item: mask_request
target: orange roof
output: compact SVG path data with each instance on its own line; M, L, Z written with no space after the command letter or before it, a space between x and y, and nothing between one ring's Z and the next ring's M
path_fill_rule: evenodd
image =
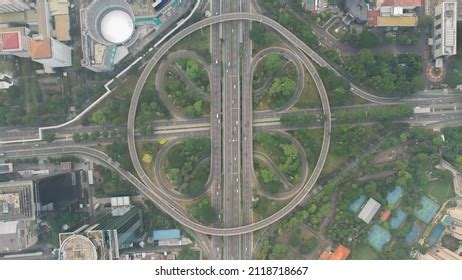
M31 55L32 59L40 59L51 58L52 56L51 40L52 39L48 38L47 39L39 40L36 39L31 41Z
M347 259L350 254L351 251L346 247L342 245L339 245L333 253L326 251L324 251L321 255L319 259L322 260L343 260Z
M380 220L383 222L387 221L391 214L391 211L388 209L387 209L381 213Z
M319 259L322 260L329 260L331 256L331 252L327 251L323 251L323 252L320 257Z

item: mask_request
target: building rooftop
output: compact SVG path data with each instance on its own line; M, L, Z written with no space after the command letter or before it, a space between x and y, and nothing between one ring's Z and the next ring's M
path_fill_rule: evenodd
M67 41L71 40L70 31L70 22L69 15L57 15L53 18L55 18L55 23L56 39L59 41Z
M153 237L154 241L164 240L175 239L179 239L181 238L180 234L180 230L176 229L171 229L167 230L161 230L153 231Z
M130 14L122 10L114 10L109 12L102 18L100 28L102 36L110 43L119 44L126 42L132 35L134 31L134 22Z
M92 243L90 239L82 235L71 235L65 239L62 243L60 247L60 255L63 260L97 260L97 256L98 257L95 245Z
M17 50L20 49L20 33L18 32L7 32L1 34L2 42L1 47L2 45L2 50L7 51Z
M348 248L342 245L339 245L335 250L334 252L324 251L321 255L319 259L322 260L346 260L350 254L351 252Z
M375 26L382 27L412 27L416 26L418 21L418 17L416 16L377 16L377 25Z
M34 39L36 40L31 40L31 55L32 59L44 59L52 57L52 54L51 39L49 38L41 40Z
M369 224L381 206L382 205L372 198L370 198L359 214L358 217L359 218L365 222Z
M381 213L380 218L381 221L384 222L388 220L391 214L391 211L388 209L387 209Z
M33 188L34 184L33 181L13 181L4 183L0 183L0 221L10 221L33 220L35 219L35 205L34 192Z

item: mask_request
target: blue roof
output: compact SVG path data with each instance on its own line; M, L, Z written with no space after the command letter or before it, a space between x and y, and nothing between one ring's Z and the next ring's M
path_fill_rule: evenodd
M439 239L443 233L445 229L445 226L441 223L436 226L431 235L428 239L427 241L428 245L433 246Z
M153 237L154 241L165 240L175 239L179 239L181 238L180 234L180 230L176 229L171 229L167 230L161 230L153 231Z
M406 218L407 218L407 214L402 210L400 209L396 212L395 213L390 221L390 225L392 229L398 229Z
M402 189L400 186L396 186L394 190L387 195L387 201L391 206L395 206L398 201L400 198L402 194Z
M356 213L360 210L361 206L363 205L366 200L366 196L364 195L360 195L350 206L350 210Z
M412 246L420 234L421 230L422 232L422 227L420 224L416 223L414 223L413 226L410 231L406 234L405 239L406 242L408 246Z

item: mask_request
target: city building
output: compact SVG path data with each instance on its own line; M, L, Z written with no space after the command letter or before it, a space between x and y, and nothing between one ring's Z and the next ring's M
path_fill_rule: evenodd
M77 203L81 198L82 195L81 190L80 172L74 171L52 176L50 176L36 180L36 184L37 208L43 211L51 211L66 208Z
M68 232L60 233L59 237L60 245L59 259L68 260L110 260L119 259L121 249L125 249L131 247L133 243L141 237L143 228L141 212L139 208L132 206L127 208L127 211L116 216L111 212L99 216L95 222L90 224L86 224L74 229L70 229Z
M152 243L157 242L158 246L181 246L188 245L193 243L189 238L181 237L181 235L180 230L176 229L170 229L168 230L157 230L153 231L153 235L148 240L149 243Z
M0 28L0 55L12 55L20 57L27 58L31 56L30 49L31 39L29 36L30 30L24 27L15 27L11 28Z
M30 9L29 1L19 0L0 0L0 14L6 13L19 12L25 11Z
M31 57L33 61L37 62L49 67L54 68L68 67L72 66L72 48L52 38L47 38L43 39L35 39L31 41Z
M430 249L430 250L425 253L427 254L419 255L419 259L422 260L462 260L462 256L459 255L441 246L435 246Z
M96 1L89 1L81 6L80 13L80 21L82 54L81 65L90 70L97 72L113 71L118 64L131 54L135 54L143 50L147 45L152 43L156 37L164 32L181 18L188 10L194 4L193 1L175 0L148 1L144 4L139 4L135 5L132 1L120 0L100 0Z
M11 11L3 13L0 19L0 55L12 55L24 58L30 58L34 61L44 65L45 72L49 73L53 72L52 68L68 67L72 65L72 48L59 41L67 41L71 40L69 31L70 27L69 16L68 0L45 0L38 1L33 5L26 5L30 9L19 11ZM16 2L25 2L23 1L13 1Z
M342 245L339 245L333 252L329 250L324 251L321 255L319 259L322 260L346 260L350 254L352 252L348 248Z
M343 8L345 12L349 14L353 18L355 22L362 24L366 23L368 20L368 6L365 0L347 0L343 2Z
M457 2L453 1L445 1L435 7L434 14L434 32L432 46L433 44L433 55L435 59L447 57L457 54ZM436 62L440 67L442 64L441 62Z
M368 25L375 27L415 27L418 21L417 10L419 8L422 6L421 0L377 0L375 8L368 11Z
M37 242L36 223L36 209L34 187L34 182L30 180L25 181L15 181L0 183L0 253L17 252L25 249L31 246Z
M358 216L358 218L369 224L370 222L378 211L381 206L382 205L372 198L370 198L360 212Z
M53 17L54 21L55 38L59 41L71 41L70 30L69 4L69 0L49 0L49 7L50 15Z
M456 238L460 240L462 240L462 207L458 206L460 207L456 207L448 209L447 214L448 212L450 222L449 227L451 234Z

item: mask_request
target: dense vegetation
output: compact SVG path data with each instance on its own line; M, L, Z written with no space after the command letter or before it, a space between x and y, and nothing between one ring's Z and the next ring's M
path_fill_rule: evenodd
M281 116L280 120L281 124L293 126L300 126L305 125L308 123L312 123L317 121L322 120L322 116L320 116L312 114L294 114L289 113Z
M168 68L171 69L165 73L165 89L168 95L169 99L176 108L183 113L188 117L196 117L201 116L209 112L209 106L208 101L203 100L200 93L192 88L184 81L180 78L178 73L176 73L172 68Z
M217 211L213 208L211 204L210 197L204 197L204 198L192 206L191 210L191 214L202 223L206 224L210 224L216 221L217 217Z
M166 161L165 166L166 174L171 183L180 187L179 190L183 193L193 196L195 196L201 193L208 178L209 172L209 163L200 162L210 156L210 140L206 138L189 138L173 146L169 151L166 157Z
M110 197L120 195L134 195L136 192L135 188L128 182L122 179L122 177L117 173L100 165L96 165L94 170L98 171L101 177L101 181L96 181L95 190L97 197Z
M378 95L397 96L406 96L424 88L424 83L421 77L423 69L423 62L420 56L409 54L402 54L394 55L390 53L382 52L375 54L371 51L366 49L359 52L357 56L348 58L344 66L345 70L356 80L375 90Z
M449 127L443 129L446 140L443 151L443 158L450 162L456 166L460 169L462 169L462 127Z
M401 120L409 117L413 115L413 110L411 106L407 105L396 105L383 108L374 108L363 110L342 111L336 112L334 116L336 121L341 122L349 122L372 121L376 121L383 122Z
M263 190L269 193L270 194L277 194L277 193L281 192L281 184L282 184L278 177L278 174L273 170L269 167L257 160L255 160L254 163L255 171L260 184L262 186Z
M277 39L275 35L270 31L268 29L266 26L260 23L252 23L252 28L249 34L251 41L252 39L253 50L254 54L260 50L270 46L277 41Z
M115 161L119 162L122 168L129 171L134 171L134 167L133 167L129 153L128 143L124 142L114 142L114 143L107 146L106 149L107 154Z
M187 76L195 85L197 87L201 90L207 92L209 91L209 78L207 74L207 72L204 68L203 65L196 60L191 58L179 58L177 61L181 68L186 74Z
M293 146L289 140L283 137L278 135L274 135L266 133L259 133L255 135L256 149L262 151L271 158L274 163L278 166L279 170L285 174L290 182L298 182L300 178L300 174L301 162L297 149Z

